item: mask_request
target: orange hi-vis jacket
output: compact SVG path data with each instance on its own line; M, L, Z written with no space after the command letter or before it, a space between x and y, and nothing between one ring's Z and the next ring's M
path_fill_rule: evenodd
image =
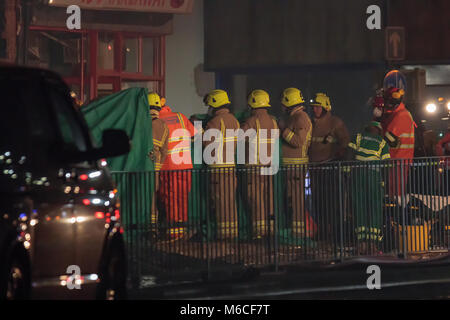
M167 124L169 131L168 149L167 156L162 166L161 170L180 170L193 168L192 164L190 147L191 137L195 136L196 131L192 123L188 120L186 116L178 112L172 112L169 106L165 106L161 109L159 117Z
M384 134L386 136L393 135L398 138L398 144L390 147L390 155L392 159L412 159L414 156L414 149L415 139L414 135L415 123L410 113L406 108L404 104L402 102L382 123Z

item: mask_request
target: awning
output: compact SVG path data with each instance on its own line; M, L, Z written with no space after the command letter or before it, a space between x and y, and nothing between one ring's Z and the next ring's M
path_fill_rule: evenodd
M49 6L66 7L73 5L77 5L82 9L107 10L123 10L128 11L151 12L169 13L188 14L192 12L194 0L49 0Z

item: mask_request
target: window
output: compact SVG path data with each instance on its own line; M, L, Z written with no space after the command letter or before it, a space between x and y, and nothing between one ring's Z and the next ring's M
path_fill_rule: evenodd
M28 40L28 47L27 54L28 64L32 66L49 69L56 72L65 77L69 77L80 76L81 68L81 57L82 37L81 33L73 33L54 31L40 31L31 31Z
M155 71L154 68L155 60L155 38L149 37L135 36L137 37L128 37L124 38L123 45L123 68L125 72L130 73L140 73L146 76L153 76Z
M426 71L426 85L450 85L450 65L410 65L412 66L407 65L402 68L409 70L413 70L416 68L422 69Z
M110 70L114 69L114 53L115 43L114 34L104 32L100 32L98 36L98 51L97 53L98 65L99 69Z
M154 38L143 38L142 45L142 63L143 61L142 71L144 75L150 76L154 75L154 51L155 47L154 42Z
M126 38L124 41L124 71L127 72L133 73L135 72L139 72L139 42L137 38Z
M27 57L28 65L52 70L62 75L63 79L76 94L79 101L86 104L102 96L124 89L138 86L145 87L164 95L164 83L165 79L164 70L165 42L163 36L133 32L84 30L67 32L64 28L58 28L32 25L28 38Z
M77 151L87 151L87 146L83 131L79 122L75 115L75 111L71 109L70 101L69 98L65 96L63 92L53 87L50 93L50 98L53 106L54 106L57 117L58 124L59 128L63 141L68 148L76 148Z

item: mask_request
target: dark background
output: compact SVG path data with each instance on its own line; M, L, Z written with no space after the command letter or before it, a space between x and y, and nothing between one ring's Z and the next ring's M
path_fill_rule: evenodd
M385 73L393 68L410 65L450 64L450 0L352 0L338 1L316 0L205 0L205 68L218 73L216 86L228 90L234 100L235 110L243 110L247 102L236 92L233 80L235 75L245 75L246 93L259 88L269 92L275 113L280 113L280 96L283 89L292 86L300 88L307 100L311 99L317 91L330 95L333 113L343 118L352 133L360 130L371 117L371 111L366 103L374 93L374 89L381 86ZM385 26L404 26L406 35L405 60L393 62L385 60ZM381 30L369 30L366 26L368 5L377 4L381 9ZM411 109L421 108L420 102L416 107L411 105Z

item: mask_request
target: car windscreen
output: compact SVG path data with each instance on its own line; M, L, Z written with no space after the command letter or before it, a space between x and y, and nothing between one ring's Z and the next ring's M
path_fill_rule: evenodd
M52 145L55 140L55 132L52 123L49 108L49 104L44 93L44 89L40 82L24 76L14 76L0 76L0 94L1 98L0 113L0 152L14 152L16 156L26 154L34 147L46 148Z

